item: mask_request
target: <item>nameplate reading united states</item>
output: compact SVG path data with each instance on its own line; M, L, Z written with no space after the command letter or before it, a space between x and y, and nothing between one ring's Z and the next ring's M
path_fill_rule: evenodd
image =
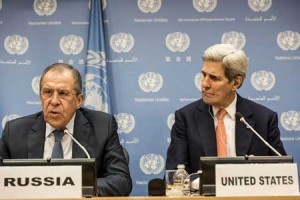
M37 198L35 199L56 198L82 198L82 170L81 166L11 166L7 167L3 166L4 167L0 167L0 199L30 199Z
M293 163L277 163L273 164L220 164L216 165L216 196L274 196L295 195L299 195L298 179L297 164Z

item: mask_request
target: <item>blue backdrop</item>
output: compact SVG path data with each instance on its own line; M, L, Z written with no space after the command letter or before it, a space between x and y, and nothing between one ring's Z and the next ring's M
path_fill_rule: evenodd
M163 177L167 147L170 141L170 129L174 121L173 111L201 97L199 79L202 62L201 55L203 50L214 43L230 43L245 51L249 58L249 72L243 87L238 91L242 96L267 106L278 113L282 139L288 154L294 156L295 162L300 162L300 157L298 148L300 139L300 111L299 104L300 94L297 89L300 84L300 33L299 15L300 0L204 0L111 0L101 1L104 27L105 54L99 54L106 61L107 77L111 107L111 111L117 118L121 143L127 148L130 154L130 168L133 181L133 190L131 195L147 195L147 184L150 179L157 177ZM0 91L0 118L2 123L0 135L7 120L33 113L41 109L38 93L38 82L43 69L54 62L64 62L75 66L85 78L85 68L88 40L90 0L0 0Z

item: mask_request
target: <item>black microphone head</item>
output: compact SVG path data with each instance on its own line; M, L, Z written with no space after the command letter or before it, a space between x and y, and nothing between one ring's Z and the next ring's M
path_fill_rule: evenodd
M238 112L237 111L235 115L238 120L241 120L243 117L242 113Z
M67 134L68 130L65 126L64 126L59 129L65 134Z
M64 132L69 130L66 128L68 127L64 126L59 129Z

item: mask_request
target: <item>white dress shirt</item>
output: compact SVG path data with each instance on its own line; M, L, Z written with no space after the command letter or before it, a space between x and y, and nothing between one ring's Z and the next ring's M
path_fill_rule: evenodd
M46 159L51 158L52 152L53 147L55 142L55 137L53 132L55 129L50 124L46 123L45 140L44 149L44 153L43 158ZM73 142L71 138L66 134L65 133L61 141L63 149L64 155L64 159L71 159L72 157L72 144ZM73 135L74 127L74 122L76 113L75 113L69 122L66 126L66 127L71 134Z

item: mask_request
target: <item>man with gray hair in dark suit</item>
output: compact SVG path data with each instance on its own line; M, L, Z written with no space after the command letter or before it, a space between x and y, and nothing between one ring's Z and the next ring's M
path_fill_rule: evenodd
M247 73L248 67L248 59L244 52L229 44L216 44L205 50L203 54L203 60L201 84L202 99L185 106L175 112L175 122L171 131L171 142L167 154L166 169L175 169L178 164L184 164L188 173L196 173L199 169L199 158L206 156L240 156L251 155L260 156L277 155L267 146L244 125L236 117L237 112L242 113L247 122L275 149L283 155L287 155L280 137L280 132L278 126L278 118L277 113L268 108L240 96L237 91L242 85Z
M63 129L67 129L80 144L84 146L90 156L96 160L97 176L98 192L100 196L128 196L132 188L132 181L130 175L129 168L124 155L122 146L120 144L117 132L117 124L113 115L98 111L89 110L81 107L83 102L82 86L82 82L80 74L75 68L69 65L61 63L57 63L47 67L42 74L40 82L40 98L42 107L42 111L34 114L16 119L6 123L0 142L0 156L4 159L32 159L42 158L46 159L59 156L66 159L79 158L86 158L85 152L67 135L63 135L59 144L55 145L56 136L53 131ZM59 146L58 150L62 152L57 153L56 146Z

